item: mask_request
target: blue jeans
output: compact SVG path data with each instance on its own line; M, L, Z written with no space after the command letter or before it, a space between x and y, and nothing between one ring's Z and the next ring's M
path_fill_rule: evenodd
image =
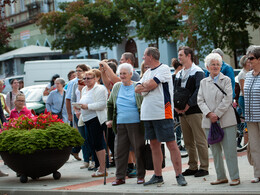
M74 113L74 120L79 132L84 139L85 139L84 143L81 147L83 155L84 162L89 162L89 158L92 154L92 159L94 159L94 157L91 151L91 149L88 135L86 126L85 125L80 127L78 127L78 119Z

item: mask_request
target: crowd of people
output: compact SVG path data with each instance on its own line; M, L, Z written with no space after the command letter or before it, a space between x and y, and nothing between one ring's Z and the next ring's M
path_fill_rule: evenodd
M223 61L224 52L218 48L213 50L204 60L206 69L202 69L194 63L194 50L184 45L178 49L178 59L171 59L176 73L172 75L169 66L160 62L160 51L154 47L145 48L140 76L134 68L135 60L134 54L127 52L122 54L119 66L115 59L101 61L98 69L90 69L86 64L80 64L67 74L70 81L66 84L64 79L55 74L42 94L47 97L46 104L46 111L56 115L65 122L76 128L85 140L83 145L72 149L71 153L77 160L81 160L78 153L82 150L84 164L79 168L83 169L94 170L92 177L103 177L108 175L107 167L116 165L116 179L112 182L113 186L125 184L125 177L137 177L137 184L149 185L163 183L162 166L163 156L161 148L161 142L165 142L170 153L170 157L175 173L178 185L187 186L186 176L202 177L210 174L209 169L208 139L210 138L213 124L218 126L225 134L220 141L210 145L217 177L211 184L215 185L227 183L231 186L240 185L240 180L236 147L237 122L233 104L235 93L235 78L233 68ZM242 115L246 120L249 137L249 143L250 163L254 168L254 177L250 182L255 183L260 183L260 46L249 46L246 55L241 58L240 63L243 68L237 77L241 91L239 95L238 105L242 110ZM26 108L25 95L19 90L19 82L15 79L11 81L12 89L5 98L1 95L0 108L1 124L6 121L3 113L4 109L13 119L22 115L32 116L32 111ZM145 140L149 140L151 149L154 169L154 174L149 180L145 182ZM182 171L181 155L177 143L180 139L179 133L183 134L184 143L189 158L187 170ZM174 126L174 118L180 121L181 127L175 137ZM222 149L223 150L230 178L230 182L225 171ZM3 88L4 83L0 80L0 93ZM7 174L0 171L0 176L7 176Z

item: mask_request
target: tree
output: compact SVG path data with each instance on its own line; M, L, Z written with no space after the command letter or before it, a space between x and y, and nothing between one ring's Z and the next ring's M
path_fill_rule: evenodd
M13 31L13 29L9 27L7 27L4 21L4 18L2 18L2 13L4 13L4 8L6 5L10 5L11 3L15 3L15 0L2 0L4 1L0 3L0 36L0 54L11 50L15 48L13 48L8 46L9 40L11 38L11 34Z
M115 7L113 3L109 0L96 0L93 4L86 0L79 1L68 3L64 3L60 5L61 12L57 11L43 14L40 15L37 23L43 31L44 29L48 35L54 35L54 40L52 43L52 47L58 49L62 49L64 53L70 50L75 51L79 49L85 47L88 53L88 57L91 58L90 52L90 48L97 48L101 46L107 47L111 48L113 45L121 43L123 39L127 36L127 32L126 21L122 16L123 13Z
M176 16L178 13L176 10L177 0L144 0L114 0L115 4L117 5L119 9L123 9L126 13L126 16L131 20L135 20L137 24L136 27L137 34L136 36L140 39L145 39L145 41L155 41L158 48L159 37L163 40L169 40L170 37L172 37L172 33L178 26L178 20Z
M184 0L179 4L180 17L183 21L183 23L178 30L174 31L174 38L180 39L188 41L188 45L194 48L199 52L200 56L204 56L210 52L214 48L220 48L225 50L229 55L237 49L246 49L250 43L251 38L248 32L248 26L253 26L254 29L258 28L260 24L259 22L260 18L259 14L260 8L260 0L206 0L208 1L200 0Z

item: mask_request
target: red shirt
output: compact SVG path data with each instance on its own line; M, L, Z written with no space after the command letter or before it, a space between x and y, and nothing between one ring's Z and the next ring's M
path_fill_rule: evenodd
M32 115L31 110L29 110L25 105L22 110L19 112L15 109L17 108L12 109L11 112L9 119L13 118L17 118L22 115L28 116L31 117Z

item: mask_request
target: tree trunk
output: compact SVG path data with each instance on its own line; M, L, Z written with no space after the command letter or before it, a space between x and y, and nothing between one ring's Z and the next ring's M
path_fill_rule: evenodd
M88 57L86 58L91 59L92 59L92 57L90 53L90 47L86 47L87 53L88 53Z

